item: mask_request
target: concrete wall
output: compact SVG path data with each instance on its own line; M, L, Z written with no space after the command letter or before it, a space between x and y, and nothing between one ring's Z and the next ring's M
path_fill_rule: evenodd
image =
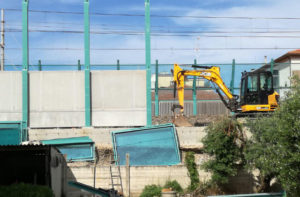
M22 119L22 73L20 72L6 71L4 72L0 72L0 121L17 121Z
M85 107L84 86L84 72L72 71L61 71L41 72L35 71L37 72L30 72L29 79L30 88L29 91L30 104L29 108L30 110L29 123L30 127L79 127L84 126L85 116L84 111Z
M123 130L125 128L83 128L81 129L77 128L72 129L28 129L29 136L29 140L44 140L60 138L68 138L73 137L88 136L94 141L96 146L99 147L112 148L112 144L111 133L113 131ZM180 149L191 149L189 148L198 149L202 149L203 145L200 140L206 135L204 131L205 127L176 127L179 143Z
M146 125L146 76L145 71L94 71L91 76L92 82L92 126L139 126Z
M84 71L33 71L29 73L29 126L33 128L58 127L83 127L85 124L85 94ZM91 74L91 82L92 126L141 126L146 124L146 75L145 71L93 71ZM22 78L21 72L8 72L0 72L0 121L20 121L22 118Z
M68 191L67 190L67 165L62 154L55 148L51 148L51 159L50 163L51 181L51 188L55 196L56 197L64 196L67 195Z
M183 165L178 165L174 166L138 166L130 167L130 193L132 197L138 197L142 191L145 185L158 184L163 185L169 180L177 180L180 185L184 188L187 188L190 183L190 179L188 176L187 168ZM94 176L95 169L93 165L77 164L69 164L68 181L74 181L75 178L79 182L92 186L94 185L94 179L96 188L100 188L99 187L108 189L111 188L111 182L109 166L96 166L96 176ZM124 192L125 194L127 190L126 183L126 172L125 167L121 167L121 175ZM78 197L80 196L80 190L69 187L67 196ZM207 180L210 174L203 172L205 171L200 170L200 166L198 166L198 171L200 175L200 180Z

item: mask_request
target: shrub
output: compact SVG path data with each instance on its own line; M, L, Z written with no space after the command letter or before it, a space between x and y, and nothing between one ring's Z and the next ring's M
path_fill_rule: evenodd
M161 193L162 187L158 185L146 185L142 192L143 193L139 196L142 197L153 197L155 196L160 197L161 195Z
M54 195L52 191L49 187L45 186L35 185L21 183L19 184L15 184L8 186L0 186L0 197L21 197L19 196L26 197L54 197Z
M239 167L245 163L243 152L245 142L241 126L236 120L225 118L221 120L211 124L206 128L207 135L203 139L202 141L204 145L204 152L209 154L213 158L202 165L205 170L212 173L212 177L211 180L213 184L223 185L228 182L228 178L236 175Z
M178 193L183 193L183 190L180 184L175 180L171 181L167 181L164 186L164 188L172 188L172 191L176 191Z
M190 185L188 189L191 190L195 190L198 186L200 182L199 179L199 175L196 166L194 154L193 152L187 152L185 158L185 164L187 168L189 177L190 177Z

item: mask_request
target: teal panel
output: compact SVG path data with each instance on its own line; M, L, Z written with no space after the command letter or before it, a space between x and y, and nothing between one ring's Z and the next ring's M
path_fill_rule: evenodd
M109 190L105 190L100 188L98 189L95 188L78 182L71 181L67 183L69 184L69 185L76 188L84 190L93 194L96 194L101 196L102 197L109 197L114 195L110 195L112 192ZM115 194L114 196L117 197L120 195Z
M42 140L41 143L45 145L52 145L56 147L62 154L66 154L67 156L67 160L70 161L79 161L90 160L94 160L94 143L88 136L84 136L82 137L66 138L56 139L46 140Z
M22 122L0 122L0 145L18 145L23 141L27 140L27 135L26 130L23 129L23 127Z
M0 145L19 145L21 141L21 136L20 129L15 129L9 128L3 129L5 128L1 128L0 131Z
M180 157L176 132L175 128L173 124L145 127L135 129L119 131L112 132L115 159L119 158L119 165L125 165L126 161L126 153L130 153L130 165L136 166L155 165L175 165L180 163Z
M42 140L41 142L46 145L55 145L68 144L72 144L89 143L93 143L93 142L88 136L84 136L82 137L66 138L53 139L47 140Z
M94 151L93 144L75 144L73 145L55 145L55 146L62 154L66 154L67 155L67 159L68 161L73 160L71 161L84 160L93 160L94 158Z

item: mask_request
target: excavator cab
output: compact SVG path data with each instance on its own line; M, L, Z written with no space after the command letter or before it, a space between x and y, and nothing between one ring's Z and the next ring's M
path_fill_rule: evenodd
M267 112L274 111L278 106L278 101L279 97L278 92L274 91L273 84L273 77L271 72L267 71L255 71L253 72L243 72L242 74L240 94L240 104L242 112Z

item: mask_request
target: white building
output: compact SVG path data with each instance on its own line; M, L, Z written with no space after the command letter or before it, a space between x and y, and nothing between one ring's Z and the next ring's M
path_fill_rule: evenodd
M274 78L274 85L275 89L279 92L280 96L283 97L289 89L291 85L291 80L290 80L293 75L298 75L300 78L300 49L296 49L298 50L291 51L285 54L274 60L273 74ZM261 69L270 71L271 66L270 62L259 69Z

